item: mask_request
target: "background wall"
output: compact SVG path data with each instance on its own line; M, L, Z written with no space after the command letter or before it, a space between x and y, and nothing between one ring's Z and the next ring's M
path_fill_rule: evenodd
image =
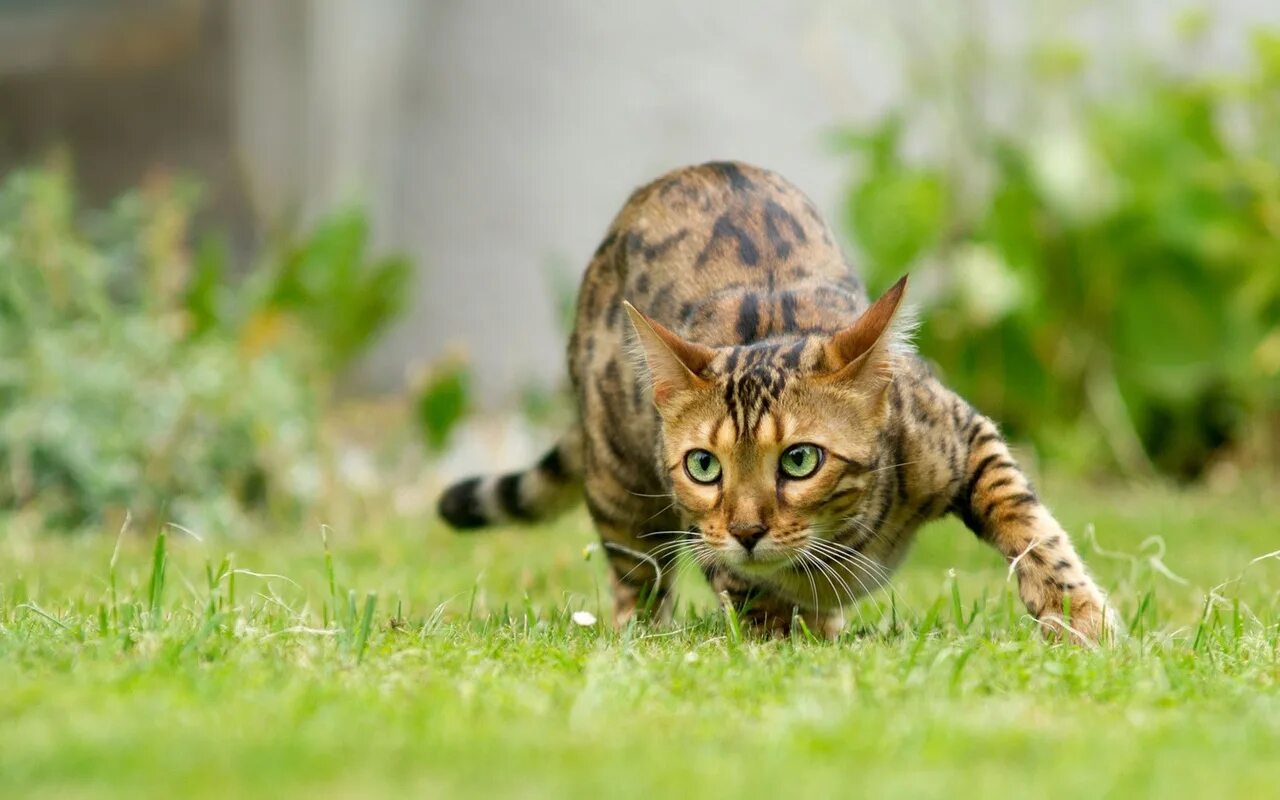
M1105 58L1120 62L1136 49L1158 49L1174 35L1166 2L1098 4L1082 16L1058 2L883 3L822 0L595 3L559 0L535 3L393 2L262 3L243 0L236 7L237 139L261 219L306 218L353 197L369 204L380 241L410 251L420 263L414 307L366 361L358 375L369 387L390 388L403 381L406 366L461 346L473 361L481 397L492 404L533 380L545 384L561 379L563 338L556 325L552 271L575 277L631 188L675 166L717 158L743 159L776 169L804 188L828 214L838 214L847 169L825 144L825 135L842 123L874 118L903 93L904 82L938 83L939 144L947 146L947 123L970 102L986 103L998 117L1003 98L998 84L978 99L947 91L949 55L964 36L986 36L996 59L1015 52L1024 41L1070 24ZM1263 0L1217 3L1218 35L1205 49L1204 59L1233 59L1239 49L1239 27L1262 18L1280 19L1280 8ZM909 58L933 52L937 65L931 74L903 72Z
M834 209L842 177L837 163L824 152L821 134L861 105L874 105L889 89L873 80L853 92L822 79L841 70L821 61L822 14L816 3L738 3L726 1L692 4L670 2L597 5L578 3L333 3L314 9L245 2L237 8L238 136L263 218L286 218L295 208L304 219L354 196L369 204L381 242L413 251L420 262L414 312L403 320L366 362L360 376L375 388L397 384L407 363L431 358L452 345L462 345L473 361L482 397L505 397L531 379L545 383L560 379L563 338L556 325L553 271L576 276L631 188L675 166L717 158L737 158L768 165L791 177L828 209ZM278 104L282 100L306 111L288 114Z
M351 201L368 206L379 246L407 251L418 265L412 308L355 374L361 385L378 391L402 386L411 367L462 347L473 362L481 401L497 405L531 381L547 385L561 379L562 336L557 328L553 274L576 277L609 220L634 186L674 166L716 158L736 158L768 165L793 179L829 214L839 213L846 166L824 144L824 135L838 124L874 118L910 84L932 87L939 122L932 146L962 148L947 125L978 102L998 119L1004 98L997 81L977 97L949 90L949 55L966 35L983 35L995 59L1063 23L1067 6L1061 2L894 3L807 0L604 3L552 0L535 3L385 0L183 2L163 5L115 1L112 14L94 17L75 1L0 2L0 66L0 101L9 119L0 128L0 167L22 161L60 137L70 139L90 190L105 194L127 185L154 163L196 170L211 183L214 215L231 223L243 248ZM1156 48L1170 36L1168 3L1093 4L1069 23L1104 58L1122 61L1139 46ZM1260 20L1280 20L1280 5L1268 0L1232 0L1215 4L1216 34L1201 54L1207 61L1236 58L1241 27ZM111 44L58 50L38 46L41 36L63 43L72 24ZM117 24L124 11L137 15L128 27Z

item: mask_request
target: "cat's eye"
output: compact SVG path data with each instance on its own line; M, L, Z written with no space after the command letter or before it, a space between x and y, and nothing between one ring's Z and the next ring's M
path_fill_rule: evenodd
M716 456L706 450L694 449L687 453L685 459L685 469L690 478L696 482L706 484L716 483L721 477L721 465Z
M788 448L782 453L779 463L782 474L789 478L796 479L801 479L809 477L814 474L821 465L824 458L824 451L818 446L806 443L794 445Z

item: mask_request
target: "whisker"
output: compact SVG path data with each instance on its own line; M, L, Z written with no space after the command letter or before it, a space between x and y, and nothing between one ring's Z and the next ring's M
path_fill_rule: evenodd
M814 536L813 541L821 547L831 548L843 553L851 553L854 558L867 558L867 554L860 551L856 545L847 544L842 541L834 539L823 538L823 536Z
M646 523L652 520L656 517L666 512L671 509L676 505L676 501L674 499L668 505L643 520L642 523Z
M842 565L852 565L858 567L860 571L871 577L879 583L885 579L886 574L880 566L863 554L851 549L844 549L832 542L820 542L813 545L815 552L823 554L836 563Z
M858 528L866 534L866 538L861 541L865 542L878 541L888 543L883 537L883 532L874 529L859 519L857 514L849 517L843 518L845 522Z
M705 573L713 566L716 560L716 552L703 543L699 542L693 546L691 555L695 565Z
M862 591L861 597L869 599L872 603L879 619L884 619L884 611L873 591L881 585L876 579L870 578L876 587L868 587L861 575L870 576L862 569L855 570L854 565L834 563L831 565L833 570L842 569L857 582Z
M890 469L922 463L923 459L918 459L916 460L889 465L869 470L864 474L872 474Z
M830 566L820 559L814 557L813 562L826 579L836 597L841 616L845 616L845 598L853 600L854 596L852 590L848 585ZM866 623L860 606L854 605L858 612L860 623L865 627ZM844 590L844 594L835 586L838 581Z
M811 592L813 603L813 608L815 612L820 612L820 604L817 595L816 583L813 579L812 572L805 558L805 550L797 550L791 557L791 563L796 564L802 569L811 587Z
M660 531L656 533L686 534L685 538L663 543L646 553L615 542L603 541L602 543L605 548L622 553L636 560L636 564L618 579L624 581L645 563L651 565L655 571L655 583L661 586L667 570L661 562L673 554L678 554L679 550L692 544L698 544L696 540L688 536L689 531Z
M679 540L671 542L666 542L647 552L654 557L664 557L679 553L682 548L688 547L692 542L688 540Z
M618 579L624 581L643 563L649 563L655 570L655 584L662 585L665 572L659 560L650 554L630 548L615 542L603 541L602 544L606 549L610 549L616 552L620 552L637 560L637 565Z
M875 571L878 576L886 580L891 576L886 567L864 552L839 543L827 542L823 546L835 556L851 561L854 561L867 568Z
M820 543L817 547L840 561L855 563L862 569L867 570L879 581L887 585L891 577L889 571L881 564L866 554L848 546L840 543L827 540Z
M897 591L892 582L892 574L890 570L871 556L842 543L829 540L815 540L817 550L827 553L832 559L848 564L855 561L861 570L866 570L876 577L882 588L886 588L901 607L914 617L917 613L910 603Z
M814 536L812 540L813 550L827 554L834 559L845 561L853 560L858 561L861 570L875 577L877 583L881 585L890 585L890 574L883 566L867 555L849 546L834 540L821 537L830 531L823 527L816 527L811 529Z
M811 588L811 593L813 600L814 609L815 613L820 612L820 604L817 594L816 583L814 580L811 567L807 562L807 559L801 558L800 562ZM800 555L804 556L804 551L800 551Z
M828 574L823 568L822 562L811 553L806 550L800 551L808 562L816 569L818 574L827 582L832 592L840 612L842 616L844 612L843 603L843 598Z
M878 614L883 618L883 611L874 597L872 593L872 589L868 587L866 583L858 573L867 574L860 568L856 573L853 567L854 565L843 559L833 559L835 563L830 563L826 565L834 571L838 567L843 568L858 584L862 591L861 594L855 596L849 587L851 599L858 597L865 596L870 598L875 606ZM848 584L841 580L847 588ZM862 620L864 625L866 620Z
M657 531L649 531L635 536L636 539L641 539L659 535L691 535L692 532L687 530L659 530Z

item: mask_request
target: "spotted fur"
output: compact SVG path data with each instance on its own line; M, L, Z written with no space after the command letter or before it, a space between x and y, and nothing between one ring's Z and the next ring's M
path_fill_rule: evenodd
M579 487L609 556L619 625L640 612L669 613L674 559L688 549L722 597L760 627L784 632L798 616L812 629L834 634L843 625L843 609L852 599L885 585L922 524L951 512L1002 554L1018 577L1020 594L1031 615L1053 634L1096 643L1111 625L1104 599L1063 531L1020 470L994 423L940 383L904 343L903 280L873 304L808 198L776 174L740 163L716 162L670 172L633 193L597 249L583 279L567 356L580 422L540 464L524 473L457 483L440 500L443 518L460 528L543 517L565 506ZM824 458L810 478L790 479L778 467L783 453L798 442L815 444ZM684 460L693 449L713 452L724 472L714 484L698 484L687 471Z

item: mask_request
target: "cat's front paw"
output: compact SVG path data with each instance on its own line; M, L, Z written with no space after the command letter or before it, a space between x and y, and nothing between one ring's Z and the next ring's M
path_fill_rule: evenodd
M1036 617L1045 635L1053 640L1066 640L1079 645L1092 647L1113 642L1122 632L1114 611L1107 603L1106 597L1093 583L1085 583L1050 593L1050 601L1041 605L1041 611Z

